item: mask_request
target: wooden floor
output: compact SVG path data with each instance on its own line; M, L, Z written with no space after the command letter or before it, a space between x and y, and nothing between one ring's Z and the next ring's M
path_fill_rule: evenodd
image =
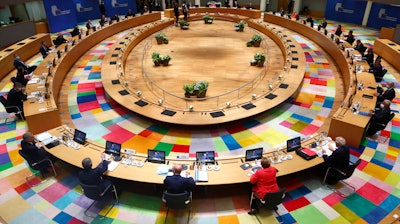
M268 83L272 82L276 79L278 71L282 71L284 59L281 50L270 38L250 28L248 32L234 32L234 23L216 20L215 24L205 25L203 21L190 22L190 30L182 30L178 27L173 26L163 30L169 40L169 44L157 45L153 35L134 48L130 53L126 63L125 72L130 83L133 83L134 89L142 91L145 99L155 102L160 98L164 98L164 105L174 108L187 108L188 101L171 96L184 97L183 84L202 80L210 82L207 92L207 97L213 97L218 95L227 94L219 98L219 106L216 99L210 99L199 102L190 102L198 109L215 109L229 101L233 104L247 102L253 93L259 95L266 91ZM159 52L162 56L170 55L172 59L169 66L154 67L151 57L152 52ZM249 65L256 52L264 52L267 58L266 69ZM264 37L264 41L261 48L246 47L246 43L256 33ZM248 83L260 74L262 78L238 91L225 94ZM152 83L167 91L173 95L165 94ZM146 73L151 82L147 81L143 73ZM150 88L143 88L143 86L150 86Z

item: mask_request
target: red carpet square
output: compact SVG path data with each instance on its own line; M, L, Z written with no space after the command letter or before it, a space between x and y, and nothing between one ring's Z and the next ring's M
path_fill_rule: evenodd
M104 139L122 144L123 143L131 138L135 136L135 134L115 124L108 127L108 128L111 132L108 134L103 136Z
M380 204L388 197L389 193L369 183L367 183L359 189L358 188L357 193L364 197L375 204L375 205L379 205Z
M172 149L172 152L176 152L189 153L189 147L191 146L187 145L179 145L175 144Z
M48 202L53 203L59 199L70 190L69 188L58 182L57 182L52 185L43 190L44 191L39 192L39 195L48 201Z
M286 209L290 212L305 206L311 203L304 197L301 197L296 199L285 203L285 201L283 204Z
M328 197L323 198L323 201L329 205L329 206L333 206L342 201L344 198L339 195L335 193L333 193L327 196Z
M23 184L15 188L15 190L18 194L22 194L21 193L26 191L26 190L30 189L30 186L26 183Z

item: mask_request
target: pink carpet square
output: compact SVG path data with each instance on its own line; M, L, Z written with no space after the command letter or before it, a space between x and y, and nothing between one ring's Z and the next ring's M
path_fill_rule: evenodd
M362 160L358 167L357 168L357 169L362 170L368 165L368 162L363 160Z
M100 108L100 106L98 102L96 101L92 101L94 102L90 102L78 104L78 105L80 112L83 112L92 110Z
M70 224L86 224L86 222L80 220L74 217L67 223Z
M384 182L374 177L372 177L369 181L369 183L374 185L375 186L376 186L382 190L387 191L385 192L391 193L394 189L395 187Z
M344 198L339 195L335 193L331 193L331 194L322 199L322 200L330 206L333 206L338 203L342 201Z
M109 141L118 142L116 143L121 143L121 144L133 137L135 136L135 134L115 124L108 127L108 128L111 132L108 134L103 136L103 138Z
M301 132L302 134L306 135L310 135L316 132L317 131L319 127L312 125L308 125L308 126L304 128Z
M2 144L1 146L0 144L0 154L7 153L7 149L6 144Z
M375 204L375 205L379 205L380 204L388 197L389 193L369 183L366 183L365 185L356 191L359 194Z
M283 203L284 207L290 212L303 207L311 203L303 196L304 197L297 198L297 199L286 202Z
M58 182L56 182L42 191L38 193L39 195L48 201L48 202L53 203L56 201L69 191L70 189L62 184Z
M80 92L84 92L91 91L95 89L95 83L83 83L78 85L78 90L76 91Z
M285 127L290 128L293 124L290 123L286 121L284 121L279 124Z

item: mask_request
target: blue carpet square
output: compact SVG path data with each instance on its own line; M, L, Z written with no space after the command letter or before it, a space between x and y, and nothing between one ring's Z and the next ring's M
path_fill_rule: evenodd
M297 114L292 114L292 115L291 117L298 120L308 123L308 124L312 122L313 120L313 119Z
M231 135L224 135L226 136L221 136L221 137L228 148L229 150L233 150L237 149L242 148Z
M107 111L113 108L107 103L102 103L104 104L100 104L100 108L101 107L103 111Z
M281 223L296 223L296 220L289 214L291 213L286 213L288 214L281 215L281 216L283 220L284 221ZM277 216L277 220L280 221L282 221L282 220L279 220Z
M7 138L6 143L8 143L16 141L16 139L14 136L13 138L8 139Z
M95 94L92 95L80 96L77 97L77 103L79 104L89 102L97 101L97 98Z
M372 141L368 141L366 147L370 147L371 148L376 149L376 148L378 144L377 142Z
M290 195L292 199L296 199L304 196L307 194L311 193L311 190L307 188L307 187L303 185L304 186L302 186L287 193L288 194Z
M96 80L101 78L101 73L99 72L91 72L88 77L89 80Z
M379 206L380 207L385 210L385 211L390 212L397 207L400 203L400 199L393 195L389 195Z
M377 223L386 216L389 212L386 211L379 207L377 207L374 209L368 214L362 217L367 223Z
M84 70L88 71L89 69L89 72L92 68L92 66L86 66L85 65Z
M79 84L79 80L75 81L71 81L70 84Z
M53 222L54 221L60 224L67 224L72 218L73 217L68 214L64 212L60 212L58 215L53 218Z
M392 139L390 139L389 144L391 146L396 148L400 148L400 141Z
M73 189L74 188L80 184L79 181L77 174L78 173L73 173L69 175L68 175L62 179L58 181L61 183L65 186L69 188L69 189Z
M63 195L63 196L53 203L54 206L61 210L63 210L64 209L78 198L80 197L80 194L72 190Z
M381 161L374 159L372 159L371 162L375 164L385 168L389 170L390 170L394 167L393 166L385 163Z
M324 102L323 107L328 108L332 108L334 102L333 99L329 98L331 97L326 97Z
M251 119L251 120L246 121L246 122L242 125L248 129L252 128L259 125L260 123L259 121Z
M29 189L25 191L20 194L21 197L25 200L36 194L36 192L31 189Z
M71 114L71 119L77 119L82 117L83 116L79 113L80 114Z

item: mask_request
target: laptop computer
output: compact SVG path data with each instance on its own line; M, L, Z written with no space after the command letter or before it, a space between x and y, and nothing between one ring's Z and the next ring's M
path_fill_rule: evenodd
M148 149L148 155L147 160L148 162L159 163L165 164L165 151L158 150L154 150Z
M287 140L287 152L295 151L299 149L301 149L301 138L299 137L298 137L291 139Z
M258 148L254 149L246 150L245 159L245 161L250 161L258 159L261 159L263 154L263 148Z
M74 141L82 145L86 144L85 143L86 137L86 133L81 131L77 129L76 128L74 132L73 141Z
M215 162L215 152L213 151L203 151L199 152L196 152L196 161L197 163L214 164Z

